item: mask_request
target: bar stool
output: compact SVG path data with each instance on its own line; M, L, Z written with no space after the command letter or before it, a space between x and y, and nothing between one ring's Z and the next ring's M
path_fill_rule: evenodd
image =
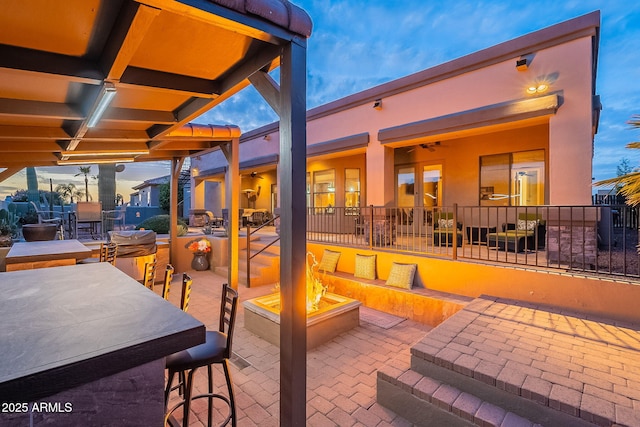
M168 371L168 379L165 391L165 409L168 405L169 395L172 389L173 379L176 373L187 372L183 389L184 393L183 400L165 413L165 424L166 426L173 412L179 407L183 406L183 415L182 426L188 426L189 422L191 401L202 398L208 399L208 426L212 427L213 417L213 399L219 399L227 404L229 408L229 414L219 426L226 426L231 420L231 425L235 427L237 423L236 416L235 399L229 367L229 360L231 353L233 333L235 322L238 297L238 293L224 283L222 291L218 331L206 331L206 342L197 346L172 354L166 358L166 367ZM224 371L229 397L213 392L212 364L221 364ZM198 368L206 366L208 373L208 393L192 396L194 374Z
M81 260L77 263L86 264L102 262L108 262L115 266L115 262L117 254L117 245L115 242L111 242L107 244L102 243L100 244L99 257L96 258L94 257Z
M145 263L144 269L144 273L143 277L139 282L152 291L153 289L155 279L156 265L157 259L155 254L154 254L151 261Z
M166 267L163 285L162 293L162 297L167 301L169 297L171 284L173 277L175 269L174 268L171 264L167 264Z

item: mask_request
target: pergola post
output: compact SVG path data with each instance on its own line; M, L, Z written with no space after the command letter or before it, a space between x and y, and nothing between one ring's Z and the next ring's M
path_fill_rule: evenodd
M228 167L225 176L225 183L226 187L225 191L226 205L229 209L228 226L228 257L229 261L228 276L228 284L234 289L238 289L239 265L239 208L240 180L239 157L239 138L233 138L229 143L221 145L221 150L227 159Z
M178 252L178 232L177 228L178 218L178 183L182 167L184 162L184 158L176 158L174 157L171 162L170 191L170 206L169 210L170 218L170 263L174 264L176 260L176 255Z
M280 426L302 426L306 424L306 293L305 278L306 256L306 39L297 39L282 48L280 76L281 81L280 94L280 175L279 179L281 216L280 223L280 246L281 254L280 277L281 307L280 320Z

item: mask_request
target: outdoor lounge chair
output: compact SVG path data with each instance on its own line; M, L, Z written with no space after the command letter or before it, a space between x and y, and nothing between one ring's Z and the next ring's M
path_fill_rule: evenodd
M518 216L518 223L506 223L502 225L502 231L493 233L488 233L487 236L488 247L500 250L505 250L509 252L522 252L529 250L544 249L545 245L546 231L546 226L545 221L541 219L540 215L527 213L520 213Z
M454 233L455 235L455 239L457 247L461 247L463 239L462 232L462 224L458 223L453 226L454 217L453 212L436 212L434 215L435 222L434 223L433 240L435 246L452 246L454 241Z

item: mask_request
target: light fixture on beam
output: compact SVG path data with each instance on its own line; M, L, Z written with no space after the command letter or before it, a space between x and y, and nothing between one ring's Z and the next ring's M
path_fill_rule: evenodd
M135 161L135 157L120 157L116 158L103 158L81 159L59 160L57 161L57 165L75 165L98 164L125 163L130 163Z
M134 150L130 149L125 151L98 152L69 151L62 151L61 153L62 159L74 158L91 157L111 157L124 156L126 157L142 155L148 155L150 151L149 149L144 149Z
M115 86L111 83L105 83L102 89L94 107L88 116L87 123L87 127L90 128L95 127L101 118L112 101L116 94L116 90Z

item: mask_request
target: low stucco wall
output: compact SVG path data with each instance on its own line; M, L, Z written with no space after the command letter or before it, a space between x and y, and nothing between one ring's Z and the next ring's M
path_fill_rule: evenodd
M208 258L210 266L209 269L212 270L219 266L228 265L228 255L227 246L228 238L224 237L220 237L213 235L193 234L178 237L177 253L172 254L172 262L176 272L187 272L192 270L191 265L193 254L187 249L187 245L192 241L197 239L204 238L208 240L211 244L212 251L209 253ZM163 236L157 240L169 242L169 238Z
M307 247L320 261L324 248L342 252L336 270L353 274L355 263L355 254L377 254L377 261L376 265L378 278L387 279L393 261L404 263L417 263L417 270L414 286L426 288L475 298L482 294L586 313L612 320L640 323L640 311L637 306L640 299L640 283L574 275L555 271L547 271L463 261L455 261L434 257L399 254L380 251L372 251L354 248L307 243Z

